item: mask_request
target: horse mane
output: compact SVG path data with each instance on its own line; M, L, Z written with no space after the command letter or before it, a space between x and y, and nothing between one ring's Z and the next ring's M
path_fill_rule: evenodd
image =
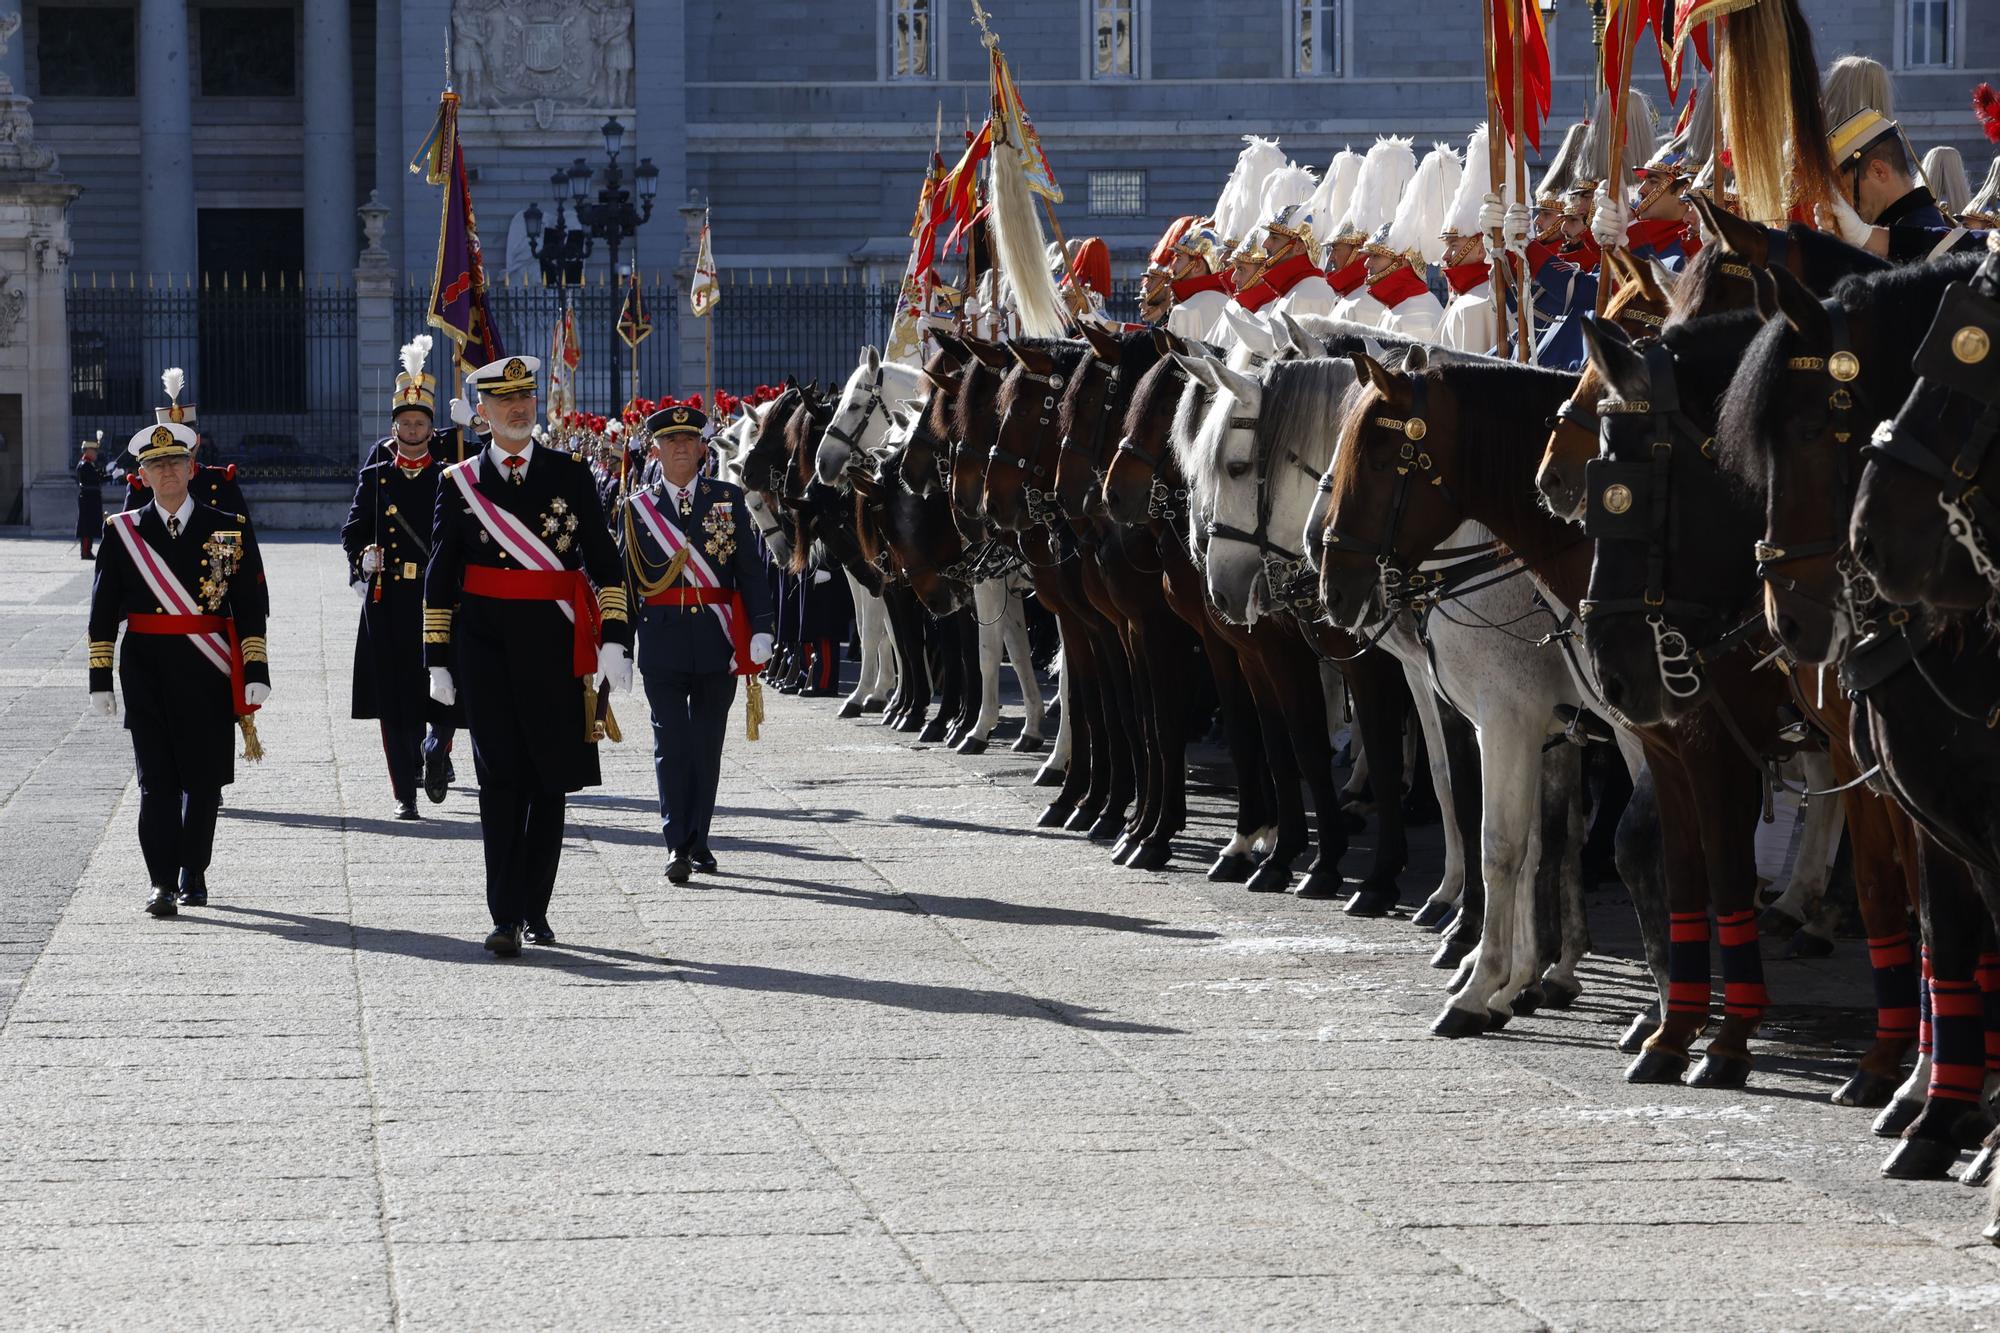
M1064 377L1066 385L1089 353L1089 346L1082 341L1056 338L1023 337L1010 340L1012 346L1042 353L1053 361L1056 371ZM1011 368L1004 372L995 406L996 416L1004 419L1019 394L1026 375L1016 375ZM1060 400L1066 403L1071 395L1063 393Z
M1890 266L1888 262L1850 245L1831 234L1793 222L1781 233L1775 228L1763 228L1773 238L1782 234L1791 248L1800 256L1804 284L1815 293L1826 294L1842 279L1851 275L1886 271ZM1729 255L1744 263L1744 257L1728 250L1719 240L1711 239L1685 265L1671 301L1669 324L1691 318L1710 293L1708 289L1716 279L1715 270Z
M1162 358L1150 326L1123 332L1118 336L1118 352L1111 364L1117 377L1105 399L1103 408L1109 421L1122 424L1140 382ZM1080 390L1072 383L1059 404L1058 428L1064 437L1073 437ZM1100 467L1109 461L1100 460Z
M1358 373L1354 362L1344 356L1300 359L1274 363L1266 371L1257 429L1260 453L1271 461L1266 465L1275 471L1279 466L1275 451L1279 444L1291 444L1301 463L1316 479L1330 464L1349 391L1354 386ZM1272 476L1266 479L1274 485L1279 478Z
M990 393L992 388L997 386L1002 372L975 358L965 366L959 388L949 405L949 438L955 441L962 441L970 436L975 405Z

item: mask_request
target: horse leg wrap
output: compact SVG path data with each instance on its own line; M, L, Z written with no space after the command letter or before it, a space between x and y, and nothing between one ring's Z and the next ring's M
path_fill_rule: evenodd
M1905 931L1891 935L1869 938L1868 943L1874 991L1878 1013L1877 1042L1906 1042L1917 1039L1921 1004L1919 976L1909 934Z
M1725 1013L1728 1018L1745 1020L1753 1030L1768 1005L1768 995L1764 981L1755 910L1747 909L1717 916L1716 927L1722 955Z
M2000 1071L2000 953L1982 953L1979 958L1975 974L1982 1001L1986 1067L1989 1072Z
M1933 1017L1930 985L1932 974L1929 946L1921 946L1920 951L1919 1025L1918 1048L1921 1055L1929 1056L1933 1049Z
M1984 1005L1976 981L1932 978L1930 986L1933 1033L1932 1068L1929 1092L1931 1097L1976 1103L1982 1092L1985 1069L1983 1033L1984 1027Z
M1706 912L1688 913L1671 913L1668 955L1669 992L1668 997L1669 1015L1689 1019L1691 1029L1697 1031L1707 1020L1710 1002L1709 953L1710 933Z

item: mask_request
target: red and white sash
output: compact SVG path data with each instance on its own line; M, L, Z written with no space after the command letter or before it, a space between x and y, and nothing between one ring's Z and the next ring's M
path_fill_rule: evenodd
M134 565L158 602L172 614L190 616L207 614L187 591L171 569L139 534L139 520L147 509L141 508L113 515L112 521ZM184 637L227 677L232 675L232 654L229 640L221 633L189 633Z
M701 551L695 548L661 509L651 491L636 491L631 500L645 526L670 560L685 549L687 556L685 569L690 580L697 587L719 590L722 585L718 576ZM736 643L732 604L710 603L725 636L732 644Z
M567 568L557 556L522 520L496 505L476 488L483 454L446 470L476 518L499 545L526 569L561 573ZM556 601L556 605L569 620L575 622L576 612L567 601Z

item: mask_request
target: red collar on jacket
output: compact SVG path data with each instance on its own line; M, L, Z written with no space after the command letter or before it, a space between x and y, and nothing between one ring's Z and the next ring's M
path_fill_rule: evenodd
M1386 307L1392 309L1409 298L1429 290L1425 280L1406 262L1369 286L1368 293Z
M1699 242L1683 221L1676 219L1641 219L1630 224L1627 235L1628 248L1637 249L1642 247L1657 251L1678 244L1686 256L1691 257L1699 248Z
M1184 301L1194 295L1208 291L1220 292L1227 296L1233 293L1227 272L1204 275L1200 275L1173 282L1169 287L1176 302Z
M1476 261L1470 263L1443 268L1443 274L1452 292L1456 295L1463 294L1489 280L1491 267L1486 261Z
M1310 276L1320 276L1319 270L1308 255L1302 253L1283 262L1267 272L1247 291L1237 295L1237 301L1253 312L1286 294L1301 281Z
M1327 280L1337 295L1344 298L1350 296L1366 282L1366 257L1357 255L1349 264L1336 271L1328 273Z

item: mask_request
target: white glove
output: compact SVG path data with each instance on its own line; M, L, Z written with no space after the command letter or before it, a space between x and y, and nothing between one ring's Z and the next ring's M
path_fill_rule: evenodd
M455 703L456 695L454 683L449 668L434 666L429 668L430 685L429 692L431 698L440 704L448 707Z
M449 417L457 426L468 427L472 424L474 417L471 407L467 401L462 398L454 397L449 404Z
M259 682L250 682L245 684L244 695L246 705L254 708L262 705L270 697L271 689L270 684Z
M90 700L95 711L107 717L116 717L117 709L114 692L109 691L91 693Z
M630 692L632 680L632 664L628 649L619 644L605 644L598 651L598 686L600 690L608 686L619 692Z
M774 640L772 634L759 632L751 637L749 648L752 665L763 666L771 659L774 646Z
M832 576L829 570L822 569L817 569L813 571L812 583L816 585L824 584L830 581Z
M1506 207L1502 224L1503 243L1506 250L1526 257L1530 215L1526 204L1517 203Z
M1834 195L1830 203L1820 205L1819 216L1822 230L1830 231L1852 246L1866 249L1875 229L1864 221L1846 199Z
M350 582L350 588L360 600L367 601L371 584L365 579Z
M1486 193L1478 214L1478 229L1481 234L1489 236L1502 230L1505 213L1500 197L1493 193Z
M381 567L381 554L380 549L372 546L364 549L360 559L360 567L363 574L371 576L379 571Z
M1627 225L1622 202L1609 193L1601 193L1593 213L1590 226L1593 237L1602 249L1622 248L1626 244Z

